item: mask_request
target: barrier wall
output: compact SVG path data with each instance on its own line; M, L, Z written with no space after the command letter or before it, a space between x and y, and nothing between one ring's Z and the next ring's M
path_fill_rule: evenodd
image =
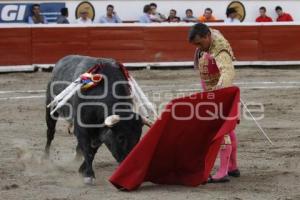
M187 40L188 31L190 27L186 26L123 26L114 27L110 26L69 27L61 26L42 26L38 26L0 27L0 66L30 65L35 64L53 64L66 55L77 54L99 57L110 57L126 63L147 62L163 62L192 61L195 47L189 44ZM252 25L236 26L213 25L213 28L219 29L231 43L235 54L238 61L300 61L300 43L299 39L300 31L300 24L298 25L264 25L256 26Z

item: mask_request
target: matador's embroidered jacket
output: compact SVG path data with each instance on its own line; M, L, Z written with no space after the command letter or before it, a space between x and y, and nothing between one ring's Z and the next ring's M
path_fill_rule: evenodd
M200 71L200 76L203 83L203 86L205 90L209 91L213 90L217 88L227 87L231 86L235 75L234 68L233 64L234 56L233 52L229 43L224 37L218 30L211 29L212 37L212 43L208 51L209 52L202 52L198 49L196 50L195 59L195 67L198 67Z

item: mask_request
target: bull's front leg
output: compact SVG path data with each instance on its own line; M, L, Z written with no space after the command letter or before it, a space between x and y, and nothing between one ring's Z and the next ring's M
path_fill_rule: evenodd
M79 169L79 172L83 175L84 179L84 183L88 185L94 185L95 181L95 174L92 165L97 149L91 147L91 139L88 134L79 134L78 140L80 148L81 148L84 159L83 163L82 164Z

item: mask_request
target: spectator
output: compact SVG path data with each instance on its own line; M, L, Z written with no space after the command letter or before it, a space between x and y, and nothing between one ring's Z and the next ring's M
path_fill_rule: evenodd
M143 10L144 14L140 17L139 22L142 23L150 23L152 22L150 16L152 12L151 7L150 5L145 5Z
M151 13L150 17L153 22L162 22L166 21L166 17L157 11L157 4L153 3L150 4L150 5L152 13Z
M196 22L199 20L197 18L193 16L193 11L191 9L187 9L185 13L186 13L186 15L183 19L183 21L188 22Z
M61 14L58 18L57 20L57 24L69 24L69 22L67 18L68 16L68 8L63 8L60 10Z
M216 21L216 19L212 14L213 12L211 8L206 8L203 15L199 17L199 21L202 23L212 21Z
M266 15L266 8L264 7L260 7L259 12L260 12L260 16L256 18L256 22L271 22L273 21L272 18Z
M175 16L177 15L177 11L175 9L171 9L170 12L169 16L167 20L169 22L180 22L180 17Z
M240 23L240 21L237 17L237 12L235 8L228 8L226 12L227 18L224 22L227 23Z
M33 4L31 8L31 16L28 17L28 23L31 24L47 24L48 22L44 16L42 14L41 16L40 5L38 4Z
M283 12L283 11L282 7L278 6L275 8L277 14L278 14L277 22L284 22L293 21L293 19L291 15L287 13Z
M77 24L91 24L93 23L91 19L90 19L88 15L89 15L88 11L87 10L83 10L80 12L80 16L76 21Z
M106 9L107 12L105 16L104 14L100 19L100 23L122 23L122 21L118 16L114 10L114 6L112 5L108 5Z

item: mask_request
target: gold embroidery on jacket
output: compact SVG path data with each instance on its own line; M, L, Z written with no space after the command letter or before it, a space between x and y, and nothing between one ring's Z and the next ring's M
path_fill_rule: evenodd
M234 58L235 60L234 55L232 49L229 43L218 30L211 29L212 37L212 43L208 53L209 53L213 60L212 61L212 65L216 64L215 60L213 59L215 58L222 52L227 52L230 56L233 62ZM199 63L198 61L199 66L200 76L206 85L206 89L209 90L213 90L217 85L221 76L220 70L219 68L219 73L211 74L209 74L208 65L208 61L205 57L206 53L202 53L200 54ZM228 77L233 77L230 73Z

